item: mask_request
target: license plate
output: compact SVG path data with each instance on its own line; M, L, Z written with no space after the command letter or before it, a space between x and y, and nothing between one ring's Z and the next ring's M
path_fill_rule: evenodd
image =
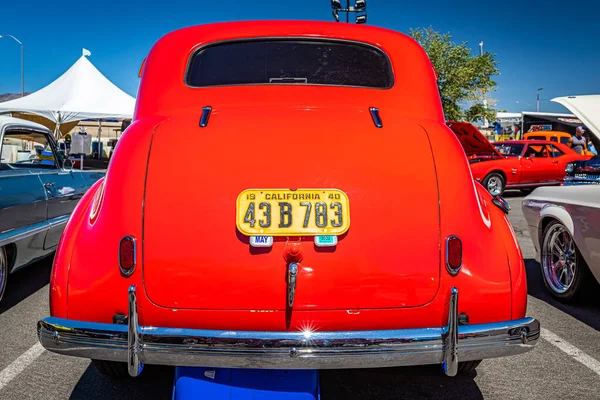
M241 192L237 199L236 222L238 230L243 234L249 236L265 235L276 236L303 236L326 235L340 235L346 232L350 227L349 200L345 193L337 189L249 189Z

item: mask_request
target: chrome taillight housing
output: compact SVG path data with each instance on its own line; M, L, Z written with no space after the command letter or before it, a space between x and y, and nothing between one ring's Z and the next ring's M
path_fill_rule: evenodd
M126 236L121 239L119 246L119 250L118 254L119 260L119 266L122 274L126 276L130 276L134 272L136 264L136 241L134 237L130 236Z
M456 275L459 271L462 266L462 243L460 239L456 236L451 235L447 237L446 242L446 267L448 272L452 275Z

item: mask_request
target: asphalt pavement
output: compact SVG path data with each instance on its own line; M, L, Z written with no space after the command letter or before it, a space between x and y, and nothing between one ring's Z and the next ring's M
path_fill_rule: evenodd
M445 377L438 366L353 370L322 371L321 376L322 399L410 399L433 398L458 399L600 399L600 296L575 305L565 305L554 300L546 293L541 277L539 264L534 260L534 251L520 208L521 196L517 193L505 195L512 207L509 216L521 245L526 263L528 278L528 315L540 320L543 328L542 335L536 350L517 356L483 361L476 373L452 378ZM36 335L36 322L48 314L48 285L52 259L45 259L10 276L6 296L0 306L0 400L23 399L170 399L173 381L173 368L148 366L140 378L112 381L99 374L90 364L89 360L60 356L45 351L38 343Z

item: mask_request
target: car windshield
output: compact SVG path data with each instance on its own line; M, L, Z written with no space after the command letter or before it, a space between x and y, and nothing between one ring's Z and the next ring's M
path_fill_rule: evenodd
M494 145L498 151L503 155L507 157L516 157L521 155L523 150L524 146L523 144L515 143L503 143L499 144Z
M287 84L348 86L387 89L393 86L393 76L389 59L381 50L371 46L352 42L320 40L272 40L226 42L200 49L192 56L186 79L188 85L194 87L225 85Z
M526 139L531 140L546 140L546 137L542 136L530 136Z

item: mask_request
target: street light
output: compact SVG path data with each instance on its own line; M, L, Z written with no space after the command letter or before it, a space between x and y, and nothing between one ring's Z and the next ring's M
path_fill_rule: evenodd
M22 88L21 93L21 97L24 97L24 44L16 38L13 36L8 34L6 35L0 35L0 39L3 38L10 38L17 42L21 47L21 84Z
M538 88L537 91L536 107L536 111L539 112L540 92L541 90L542 92L543 88Z
M342 8L342 0L331 0L332 14L336 22L339 22L339 12L346 12L346 22L349 22L349 15L351 12L355 13L355 23L362 24L367 22L367 15L366 10L367 4L366 0L354 0L354 6L350 6L350 0L346 0L346 4L345 8Z

